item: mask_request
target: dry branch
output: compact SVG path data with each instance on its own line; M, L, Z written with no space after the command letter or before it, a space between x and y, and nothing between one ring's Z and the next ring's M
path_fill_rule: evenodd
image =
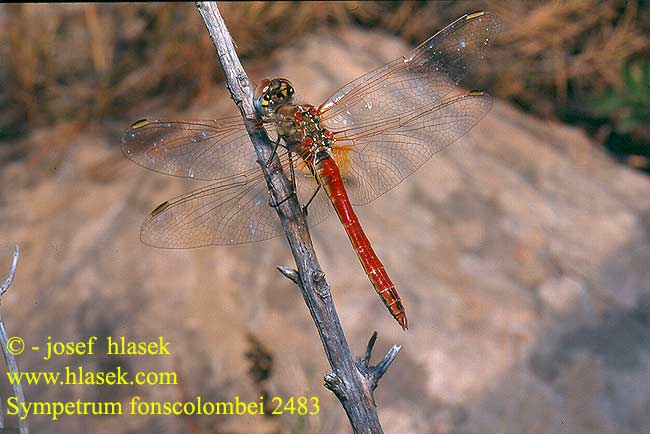
M325 375L325 386L335 393L345 410L355 433L379 434L383 433L377 414L373 396L378 381L398 354L400 346L393 346L376 368L369 366L370 355L377 333L372 336L364 357L355 363L353 359L332 300L330 289L315 254L304 215L276 156L270 165L260 164L266 180L277 211L297 266L297 270L279 266L281 273L298 285L317 328L332 371ZM227 85L233 99L239 108L260 162L268 161L271 154L271 143L263 128L256 128L260 121L253 105L253 87L237 56L232 39L214 2L198 2L197 6L206 25L225 73Z
M0 343L8 371L12 373L18 373L18 367L14 355L7 348L8 335L0 314ZM17 244L14 249L12 265L8 276L0 286L0 303L2 297L6 292L11 284L15 275L19 256L19 249ZM28 424L23 406L21 404L19 418L19 434L28 434ZM20 382L13 382L12 385L14 391L14 395L17 399L19 403L25 403L24 394ZM0 410L0 431L4 428L3 414Z

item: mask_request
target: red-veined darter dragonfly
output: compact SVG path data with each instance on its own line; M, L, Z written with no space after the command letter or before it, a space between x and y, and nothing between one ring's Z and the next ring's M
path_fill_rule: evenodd
M490 96L478 91L465 91L457 85L482 57L502 27L499 18L489 12L478 12L461 17L405 55L350 82L318 106L297 103L293 97L294 89L286 79L264 79L256 89L254 105L262 121L261 126L277 141L275 150L284 172L292 174L292 184L301 204L308 205L307 220L310 227L318 224L335 210L370 281L392 315L405 331L408 326L405 310L398 293L360 225L352 206L367 204L393 188L435 154L463 135L484 117L491 107ZM215 120L193 121L142 120L133 124L122 137L122 149L127 157L143 167L166 174L216 182L165 202L157 207L143 224L141 236L144 243L161 248L189 248L210 245L238 244L264 240L280 235L283 231L276 213L269 204L267 187L241 115Z

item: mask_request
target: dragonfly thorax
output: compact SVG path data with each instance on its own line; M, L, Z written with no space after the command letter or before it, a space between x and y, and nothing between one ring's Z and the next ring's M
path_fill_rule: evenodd
M322 149L331 149L335 139L332 133L330 132L322 125L318 111L314 106L307 104L299 105L286 105L278 109L277 114L278 118L284 120L284 122L279 122L277 128L278 133L284 140L289 149L302 155L313 154Z
M264 79L256 89L254 104L257 111L264 119L276 121L277 132L289 148L300 153L315 152L321 147L330 149L334 140L333 135L322 126L318 111L314 106L307 104L293 105L294 88L288 80L281 78Z

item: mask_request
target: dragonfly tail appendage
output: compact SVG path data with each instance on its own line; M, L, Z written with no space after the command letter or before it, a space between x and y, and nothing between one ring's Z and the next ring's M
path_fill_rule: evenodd
M393 317L404 330L408 330L408 322L403 304L402 305L401 299L395 287L385 288L380 293L377 285L371 280L373 286Z
M404 307L397 291L386 271L373 249L361 226L349 200L337 164L329 158L320 162L320 177L336 211L356 252L359 259L375 290L393 317L404 330L408 330L408 323Z

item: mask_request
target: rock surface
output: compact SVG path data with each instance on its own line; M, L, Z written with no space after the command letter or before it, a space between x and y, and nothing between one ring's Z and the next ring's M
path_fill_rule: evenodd
M358 209L359 218L403 297L411 328L403 334L372 290L339 223L332 217L311 232L351 346L360 355L373 329L379 332L377 355L396 343L404 348L379 387L376 398L385 433L650 431L650 181L611 161L580 130L531 118L498 100L489 115L470 133L376 202ZM350 427L335 397L321 386L328 367L316 332L298 290L275 270L275 265L293 263L283 238L255 244L179 251L151 249L139 243L139 226L146 215L158 204L199 184L143 170L120 157L116 129L99 122L96 128L80 131L54 173L39 173L22 160L2 167L0 193L0 242L16 240L23 249L18 274L1 307L9 333L21 336L31 345L43 345L47 338L66 340L123 335L138 341L163 337L171 342L172 356L62 356L46 361L30 350L18 359L22 370L55 370L82 365L89 370L175 370L180 378L179 386L25 386L29 401L122 401L127 414L132 395L153 401L193 400L198 394L205 400L258 400L263 389L271 396L319 396L322 408L318 416L222 416L182 418L170 416L64 416L54 424L45 416L31 417L33 432L66 433L205 432L228 433L347 433ZM351 31L339 34L308 37L277 53L269 64L251 66L248 73L257 81L266 75L289 77L304 100L316 103L353 78L408 51L401 42L380 34ZM270 377L257 385L248 371L252 335L273 358ZM231 102L221 86L200 100L185 117L213 118ZM182 117L174 113L141 113L145 116ZM2 267L6 267L9 250L4 249Z

